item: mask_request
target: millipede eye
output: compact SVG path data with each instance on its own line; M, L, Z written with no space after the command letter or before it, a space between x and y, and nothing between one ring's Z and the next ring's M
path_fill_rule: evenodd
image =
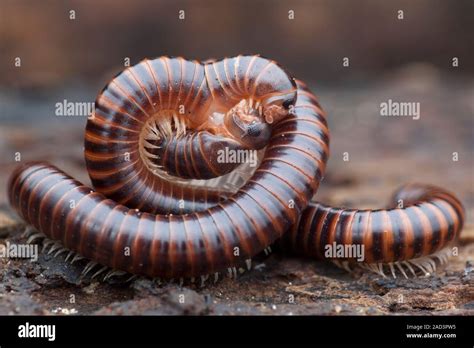
M244 132L241 137L242 141L249 147L255 149L260 149L267 145L271 135L271 128L268 124L260 122L255 122L248 124Z
M247 127L247 129L246 134L249 136L256 137L260 136L260 135L262 131L261 127L259 127L259 125L254 122Z
M290 99L286 100L282 103L282 105L285 109L289 109L290 107L294 102L294 100Z

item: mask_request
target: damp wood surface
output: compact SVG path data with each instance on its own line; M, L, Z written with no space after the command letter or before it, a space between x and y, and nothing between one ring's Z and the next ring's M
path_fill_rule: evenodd
M244 273L236 280L225 278L214 284L210 278L204 287L187 282L181 287L175 283L160 284L148 278L137 278L129 282L119 280L99 281L80 276L86 261L64 263L65 254L55 257L42 251L37 262L19 259L0 258L0 314L43 314L47 315L122 314L153 315L157 314L234 315L457 315L474 315L474 223L473 214L474 198L473 119L474 81L466 79L453 79L418 66L399 70L377 82L335 86L310 84L327 112L331 135L331 152L326 175L315 198L326 203L351 207L370 208L386 206L393 190L406 182L429 183L444 187L458 195L466 209L466 222L458 246L458 256L453 257L431 277L410 279L383 278L374 274L358 271L351 274L329 263L271 253L270 257L262 255L253 261L253 270ZM5 193L7 177L15 165L14 152L21 152L22 160L48 160L85 183L89 183L82 154L85 119L64 119L54 116L54 102L63 98L52 94L50 100L38 101L37 113L32 112L32 106L22 110L21 97L7 101L6 109L11 117L0 128L0 243L18 244L27 242L22 235L25 226L8 206ZM421 116L419 120L380 116L380 104L388 99L420 102ZM458 161L453 161L453 152L458 153ZM344 162L345 152L350 157Z

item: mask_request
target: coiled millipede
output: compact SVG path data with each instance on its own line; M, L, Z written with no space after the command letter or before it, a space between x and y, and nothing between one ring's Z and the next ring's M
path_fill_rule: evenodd
M302 82L292 78L276 62L257 56L239 56L218 61L199 62L167 57L143 61L119 74L99 93L94 113L87 122L85 138L85 160L95 191L75 180L60 170L46 163L32 162L19 166L9 178L9 200L16 211L39 232L45 235L57 254L67 251L90 260L85 272L98 268L96 275L109 270L105 278L125 272L168 279L201 277L201 281L226 269L233 276L241 266L250 267L252 257L279 240L284 247L298 253L324 258L324 246L332 243L364 245L366 267L385 276L384 269L388 267L394 276L397 269L406 277L406 271L430 273L435 271L435 257L444 262L447 256L446 248L459 236L464 220L463 207L455 196L439 188L423 185L407 185L397 195L397 199L403 199L406 207L387 210L361 210L333 208L311 201L323 176L328 156L329 136L325 115L315 97ZM232 151L256 151L260 162L255 168L242 164L218 161L217 154L225 149ZM356 262L349 256L334 262L348 269Z

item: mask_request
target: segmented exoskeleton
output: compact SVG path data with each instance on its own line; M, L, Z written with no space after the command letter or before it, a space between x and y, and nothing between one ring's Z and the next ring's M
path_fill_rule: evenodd
M333 241L340 243L362 243L366 248L368 268L379 270L381 263L392 263L432 254L454 240L462 227L464 209L455 197L439 189L423 189L413 206L389 211L362 211L335 209L316 203L308 206L322 178L328 156L329 135L324 113L315 97L301 81L295 81L275 62L256 56L240 56L206 63L166 57L143 61L116 76L98 96L94 113L87 123L85 139L86 164L95 190L85 186L49 164L34 162L18 167L11 176L9 184L9 200L23 218L48 237L98 264L132 273L167 278L194 277L216 274L226 268L235 275L238 265L249 265L251 258L285 235L281 242L294 250L321 256L324 245ZM246 180L242 186L233 183L232 174L250 168L241 168L241 163L221 163L217 157L222 150L259 151L259 166L241 176ZM211 179L214 184L201 187L202 179ZM231 182L234 190L214 183ZM424 270L431 261L416 262Z
M414 275L417 268L424 274L432 274L436 268L436 259L444 263L452 251L447 247L458 238L464 221L464 213L462 205L455 196L435 186L419 184L404 185L395 193L394 207L403 201L404 208L369 210L346 209L330 207L320 203L312 203L303 213L299 224L294 226L284 237L283 245L297 254L324 259L333 258L327 256L328 246L336 245L347 246L364 246L363 260L358 260L359 256L331 259L337 264L347 269L356 263L384 276L384 269L395 277L397 270L407 278L406 271Z

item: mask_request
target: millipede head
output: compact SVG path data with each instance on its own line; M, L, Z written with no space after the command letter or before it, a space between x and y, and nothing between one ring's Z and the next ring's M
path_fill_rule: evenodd
M261 109L254 106L252 101L244 99L226 113L224 122L227 129L235 139L245 147L252 149L260 149L266 146L271 136L271 127L263 118L260 111Z

